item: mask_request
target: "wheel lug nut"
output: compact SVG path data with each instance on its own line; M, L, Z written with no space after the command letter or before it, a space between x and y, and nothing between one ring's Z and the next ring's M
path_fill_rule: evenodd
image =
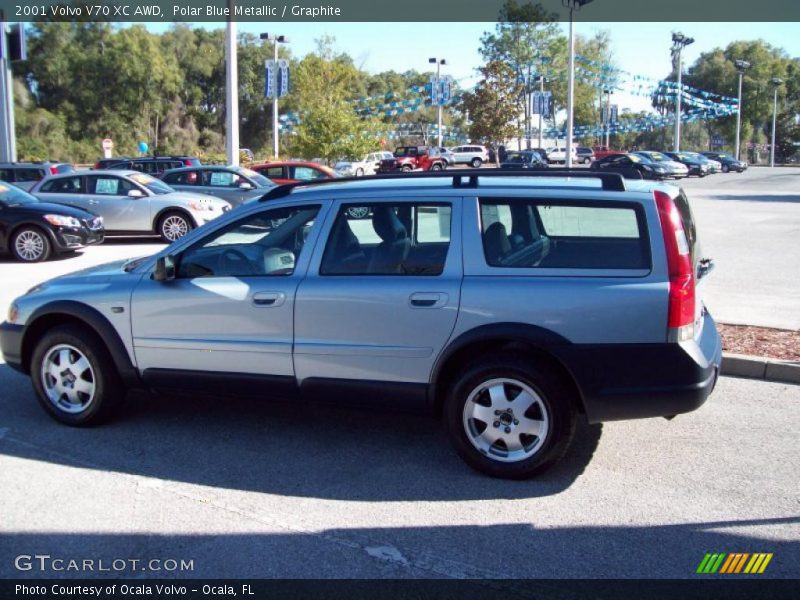
M506 427L505 429L505 433L510 433L511 431L510 427Z
M495 421L493 424L494 427L497 428L498 428L500 424L499 421Z

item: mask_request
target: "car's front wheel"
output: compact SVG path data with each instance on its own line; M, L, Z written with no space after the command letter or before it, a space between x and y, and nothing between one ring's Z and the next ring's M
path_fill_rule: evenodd
M184 214L177 212L171 212L162 216L158 224L158 233L165 242L170 243L180 239L192 230L193 226L189 218Z
M16 259L23 262L38 262L47 260L52 252L52 245L46 233L37 227L27 226L16 231L13 235L11 241L11 251Z
M472 159L470 163L472 167L477 169L481 167L483 161L481 159L476 157Z
M433 165L432 163L430 170L433 171L438 171L442 170L442 164L438 163L434 163Z
M30 371L34 388L41 405L56 420L72 426L89 426L97 424L109 418L124 396L124 388L106 347L100 338L89 329L74 325L61 325L47 332L36 345L33 353Z
M724 173L728 173L730 169L731 168L727 165L723 165L722 168L722 172Z
M409 165L404 165L401 170L403 171L401 172L410 172L412 171L412 167Z
M356 177L360 177L364 176L364 169L362 168L358 168L357 170L356 168L355 175Z
M445 422L451 442L458 453L472 468L490 476L509 479L521 479L530 477L544 471L563 456L574 434L576 414L568 385L550 369L537 365L533 359L524 360L512 355L502 354L493 358L487 357L472 364L450 388L444 408Z

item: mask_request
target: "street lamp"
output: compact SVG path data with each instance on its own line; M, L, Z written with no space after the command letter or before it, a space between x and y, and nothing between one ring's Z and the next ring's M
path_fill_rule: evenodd
M770 160L770 166L774 168L775 164L775 154L776 132L777 106L778 87L783 84L783 80L776 77L771 80L771 84L773 85L774 89L773 121L772 126L771 153Z
M605 121L606 127L606 134L605 145L607 149L610 149L610 132L611 120L610 122L611 114L611 94L614 93L612 89L604 89L603 93L607 95L606 110L606 117Z
M751 66L749 62L742 60L736 60L734 63L737 69L739 75L738 82L738 100L737 123L736 133L735 154L736 160L740 160L740 142L741 126L742 104L742 87L743 75L746 69L747 69Z
M676 98L675 119L674 152L680 152L680 147L681 100L682 94L682 57L681 52L683 48L695 42L695 40L679 32L673 32L672 37L672 51L673 57L677 55L677 89Z
M428 60L428 63L437 65L435 85L436 87L436 94L431 95L437 98L437 118L438 130L437 128L438 136L438 146L442 147L442 109L441 98L438 97L441 92L440 85L440 67L447 64L445 59L438 59L433 57Z
M273 156L277 159L279 155L278 109L278 91L277 86L273 86ZM277 77L278 67L278 44L281 43L285 44L290 42L288 36L266 33L260 33L260 39L274 42L274 64L273 71Z
M572 148L574 124L574 63L575 59L574 28L574 11L591 2L593 0L562 0L562 5L569 8L570 17L569 34L569 55L568 78L567 119L567 132L565 165L568 169L572 167Z

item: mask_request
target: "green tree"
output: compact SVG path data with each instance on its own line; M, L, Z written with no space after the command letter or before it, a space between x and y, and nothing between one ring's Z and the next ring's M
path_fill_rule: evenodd
M465 93L463 99L463 109L469 112L471 122L469 126L470 138L490 145L501 144L516 135L519 131L516 122L519 115L516 99L520 92L520 84L514 76L512 67L503 61L496 60L488 63L480 69L482 78L473 92Z

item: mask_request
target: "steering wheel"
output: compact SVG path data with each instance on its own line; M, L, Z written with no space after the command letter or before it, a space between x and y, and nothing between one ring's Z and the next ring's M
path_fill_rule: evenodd
M224 275L254 275L255 271L252 264L245 254L241 251L233 248L226 248L220 258L220 268Z

